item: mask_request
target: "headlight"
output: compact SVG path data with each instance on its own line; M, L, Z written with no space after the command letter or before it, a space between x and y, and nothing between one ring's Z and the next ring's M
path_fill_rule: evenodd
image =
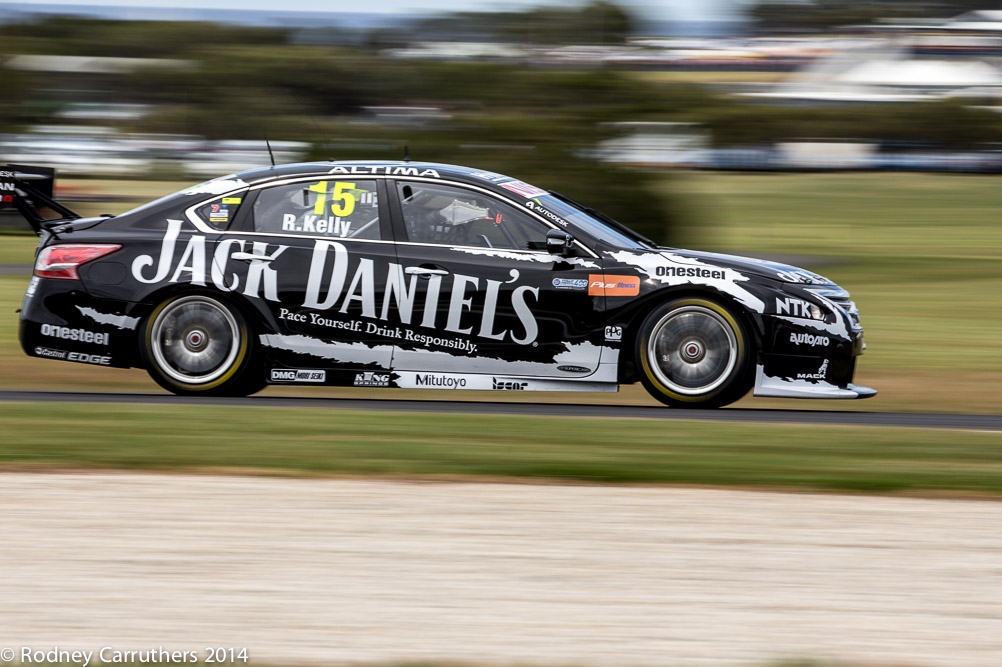
M835 286L836 287L816 288L805 288L806 290L823 298L830 302L841 310L847 317L855 329L861 328L860 323L859 310L855 303L850 298L850 293L842 288Z

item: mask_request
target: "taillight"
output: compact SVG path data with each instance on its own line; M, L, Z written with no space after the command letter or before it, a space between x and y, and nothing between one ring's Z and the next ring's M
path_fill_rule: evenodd
M35 276L50 278L79 280L77 270L79 266L119 250L122 246L118 244L60 244L46 247L42 249L37 258L34 271Z

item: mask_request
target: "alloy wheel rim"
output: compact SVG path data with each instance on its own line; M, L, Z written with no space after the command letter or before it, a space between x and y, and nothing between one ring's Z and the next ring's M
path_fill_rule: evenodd
M172 302L159 313L153 323L151 337L153 355L160 369L173 380L187 384L203 384L216 380L230 368L237 357L240 345L240 331L236 321L230 311L214 300L206 297L192 296L182 298Z
M662 384L673 392L685 395L699 395L711 392L725 382L738 362L738 341L732 326L717 312L703 306L684 306L665 315L654 328L648 341L647 352L653 373Z

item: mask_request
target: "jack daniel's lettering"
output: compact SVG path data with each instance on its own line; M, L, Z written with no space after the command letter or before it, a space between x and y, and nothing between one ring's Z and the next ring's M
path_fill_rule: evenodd
M406 274L402 265L390 262L385 269L377 268L371 258L354 258L341 242L315 239L302 307L345 314L355 306L364 318L387 320L392 312L405 324L495 340L509 339L518 345L531 345L538 337L538 325L529 303L538 301L539 288L522 285L503 293L501 288L504 282L456 273L445 277L433 274L427 281L423 302L418 302L418 276ZM221 291L238 291L247 296L278 302L279 273L272 265L290 246L232 238L219 242L211 253L204 236L196 234L187 239L179 253L181 220L170 220L158 256L142 255L135 258L131 266L133 278L143 283L178 282L204 286L209 282ZM505 298L502 308L513 310L521 326L511 330L497 328L496 317L499 301ZM241 286L241 275L233 270L244 265L230 261L234 252L246 252L262 259L251 259ZM376 293L376 272L386 270L385 285L380 295ZM474 312L473 301L482 292L484 297L478 313ZM449 304L443 321L438 317L439 303Z

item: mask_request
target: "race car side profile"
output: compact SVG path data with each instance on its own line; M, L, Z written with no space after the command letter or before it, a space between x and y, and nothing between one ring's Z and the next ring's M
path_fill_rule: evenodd
M743 257L660 247L619 223L571 199L503 175L460 166L404 161L309 162L254 170L207 181L116 216L81 218L52 199L53 171L25 166L0 167L0 205L17 207L42 237L20 315L19 341L27 355L103 366L144 368L161 387L178 394L249 395L271 384L519 391L617 391L620 385L639 382L659 401L676 407L720 407L746 395L797 398L867 398L876 391L852 384L856 360L865 347L857 309L845 290L815 273L790 266Z

